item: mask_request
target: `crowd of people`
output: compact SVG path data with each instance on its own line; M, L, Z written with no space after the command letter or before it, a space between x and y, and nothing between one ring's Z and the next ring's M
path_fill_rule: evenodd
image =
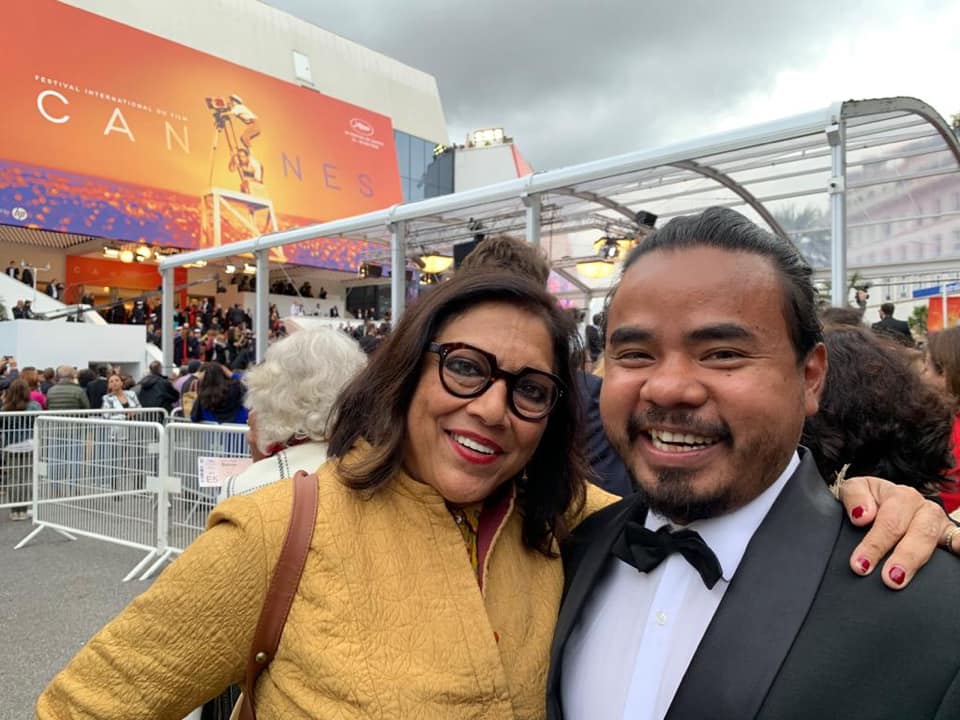
M860 328L822 326L809 269L793 248L730 210L716 208L666 224L631 253L600 324L604 345L600 383L590 383L574 319L545 291L545 260L527 245L500 238L481 243L472 262L417 300L369 358L301 331L271 347L265 363L250 370L246 403L257 464L227 488L204 533L146 592L81 649L38 699L37 717L180 717L233 684L244 683L244 707L262 717L451 718L790 717L957 718L960 627L954 608L960 568L960 529L925 495L950 491L951 363L931 341L923 363ZM891 420L890 397L848 388L844 366L831 375L827 355L841 357L850 342L867 342L864 374L887 373L888 391L932 392ZM622 499L599 488L593 448L611 446L631 482ZM908 453L890 441L908 422L935 436ZM266 602L290 567L301 569L283 613ZM298 564L288 554L294 520L312 529ZM206 365L199 370L222 399L234 374ZM585 408L594 400L601 422L585 430ZM257 629L280 623L273 645ZM897 482L851 474L878 472ZM298 469L315 476L288 481Z
M119 420L125 408L162 408L169 414L180 410L185 417L202 421L243 423L247 419L244 413L227 413L227 407L237 411L243 404L244 387L241 381L243 376L214 361L203 363L197 358L174 370L171 376L164 375L160 361L151 362L147 372L139 381L118 367L102 364L80 369L67 365L39 370L33 367L18 368L16 358L6 357L0 363L0 392L5 400L12 387L17 407L4 408L11 410L75 410L98 409L117 411ZM20 387L26 388L26 401L22 401Z

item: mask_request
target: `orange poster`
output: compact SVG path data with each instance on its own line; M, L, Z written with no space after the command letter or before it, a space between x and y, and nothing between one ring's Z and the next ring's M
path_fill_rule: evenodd
M403 201L391 121L387 117L268 76L53 0L6 0L0 34L4 54L3 125L0 135L0 223L189 248L225 243L273 231L372 211ZM320 240L297 248L288 261L352 270L364 244Z
M939 331L944 329L943 322L943 303L941 295L929 298L928 310L927 327L929 332ZM948 327L957 327L960 323L960 297L953 296L947 298Z

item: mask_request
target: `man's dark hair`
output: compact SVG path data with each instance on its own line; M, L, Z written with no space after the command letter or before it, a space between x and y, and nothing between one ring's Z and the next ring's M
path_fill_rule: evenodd
M517 273L530 278L545 287L550 273L550 263L542 249L521 239L506 235L498 235L483 239L465 258L458 269L457 274L463 274L497 269Z
M823 326L842 326L863 327L863 314L861 310L857 308L847 307L827 307L820 310L820 318Z
M542 319L552 339L553 371L567 387L550 415L541 441L526 467L527 481L518 484L517 504L523 519L523 539L526 546L551 556L554 543L569 535L569 519L581 511L585 495L585 480L591 475L581 447L581 412L570 348L576 346L578 333L569 313L560 308L542 285L515 272L478 271L456 274L453 279L437 286L404 313L396 327L356 378L342 391L332 411L329 456L340 458L338 473L345 485L358 490L374 490L386 484L402 469L405 434L420 430L407 427L407 411L420 379L427 348L449 321L486 302L504 302ZM361 461L344 462L346 454L362 439L373 445L372 452Z
M162 375L162 365L160 361L154 361L150 362L149 369L149 373L153 375L160 376Z
M107 378L109 371L108 366L104 364L100 364L96 366L96 372L99 377L103 378Z
M604 320L604 313L595 313L592 318L592 324L597 327L601 326Z
M642 257L655 251L670 251L706 247L711 247L730 252L740 252L759 255L768 259L779 274L783 291L783 312L797 359L802 362L813 348L822 340L822 330L817 314L817 294L812 282L812 271L799 252L789 241L778 237L760 227L741 214L727 208L711 207L697 215L677 217L650 235L630 252L624 263L622 276ZM608 308L616 291L615 286L607 298Z
M884 302L880 307L880 311L885 315L889 317L893 317L895 310L895 304L888 302Z
M828 354L828 371L818 413L805 421L801 443L810 449L822 476L830 483L845 463L851 464L845 476L874 475L927 492L938 492L943 481L942 473L952 465L951 434L953 412L942 395L926 384L913 368L907 350L865 328L837 326L827 328L824 339Z
M86 388L88 384L96 379L95 373L90 368L82 368L77 373L77 380L80 387Z

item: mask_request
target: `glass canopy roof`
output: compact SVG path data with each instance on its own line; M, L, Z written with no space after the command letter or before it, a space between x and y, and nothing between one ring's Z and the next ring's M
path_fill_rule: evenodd
M851 267L960 257L960 143L940 114L918 99L901 97L838 103L810 113L675 144L540 173L483 188L394 207L390 209L174 256L161 262L161 270L195 261L256 251L318 237L340 237L364 240L374 244L367 261L389 263L394 258L451 253L452 245L472 239L476 232L522 234L544 247L559 278L551 286L561 296L589 298L608 289L618 273L595 279L577 271L578 263L598 260L594 245L601 237L632 238L643 229L638 213L655 213L658 223L718 205L734 208L794 242L815 268L832 268L833 274ZM842 263L834 262L834 248L846 248Z

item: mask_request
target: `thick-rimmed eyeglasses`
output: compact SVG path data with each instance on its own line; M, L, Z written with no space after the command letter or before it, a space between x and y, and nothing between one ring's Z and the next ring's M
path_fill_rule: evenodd
M538 421L548 416L564 392L563 382L553 374L530 368L525 368L515 373L500 369L495 355L465 343L433 343L429 344L427 351L439 355L439 371L441 383L446 391L455 397L470 398L482 395L496 380L503 379L507 386L508 407L517 417L529 421Z

